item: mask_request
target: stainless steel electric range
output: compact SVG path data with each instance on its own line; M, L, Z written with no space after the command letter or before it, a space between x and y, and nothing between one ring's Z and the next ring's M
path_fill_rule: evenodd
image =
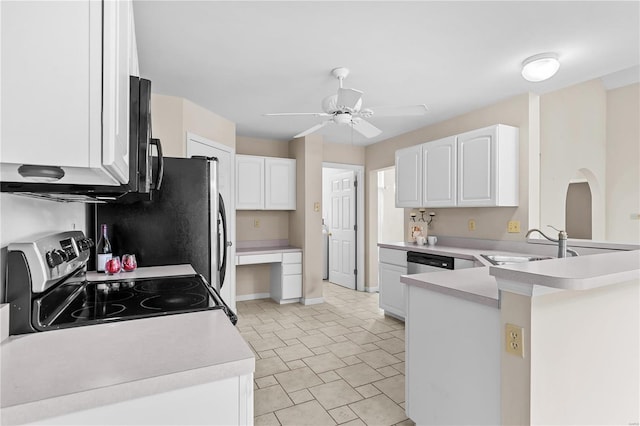
M234 325L238 318L225 303L214 288L199 274L189 267L139 268L146 273L124 272L109 276L87 273L86 266L93 243L80 231L71 231L45 236L31 242L10 244L8 248L5 301L10 304L10 335L137 319L215 309L222 309ZM153 271L158 270L165 272L171 268L174 272L171 276L154 276Z

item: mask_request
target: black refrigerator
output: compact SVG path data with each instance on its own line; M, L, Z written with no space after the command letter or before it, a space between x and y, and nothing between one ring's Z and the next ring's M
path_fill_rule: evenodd
M101 224L107 224L114 255L135 254L139 267L182 264L189 264L219 292L224 283L228 248L224 202L218 191L218 159L204 157L182 158L164 157L158 167L163 169L163 178L159 189L153 191L149 200L126 204L100 204L93 206L90 212L89 229L96 233Z

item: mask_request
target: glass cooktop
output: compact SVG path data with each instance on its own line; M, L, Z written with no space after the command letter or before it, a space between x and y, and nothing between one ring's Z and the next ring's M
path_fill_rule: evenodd
M124 278L111 281L71 283L62 285L35 302L37 306L33 313L37 316L37 328L43 329L62 328L103 323L112 321L127 320L213 309L223 309L235 325L237 319L234 313L225 306L217 292L199 275L192 276L168 277L146 279L128 280Z

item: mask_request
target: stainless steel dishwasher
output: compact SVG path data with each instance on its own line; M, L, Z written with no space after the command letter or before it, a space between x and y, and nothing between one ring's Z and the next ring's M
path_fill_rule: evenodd
M444 270L462 269L474 267L474 262L470 260L457 258L420 252L407 251L407 274L414 274L430 272L436 272Z

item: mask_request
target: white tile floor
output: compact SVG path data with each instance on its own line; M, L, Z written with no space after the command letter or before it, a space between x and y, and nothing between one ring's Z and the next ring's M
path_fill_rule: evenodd
M378 307L378 294L353 291L325 282L323 289L325 303L307 306L296 304L279 305L269 299L239 302L237 306L239 319L238 328L256 354L255 391L254 412L256 425L413 425L404 412L404 323L384 315Z

